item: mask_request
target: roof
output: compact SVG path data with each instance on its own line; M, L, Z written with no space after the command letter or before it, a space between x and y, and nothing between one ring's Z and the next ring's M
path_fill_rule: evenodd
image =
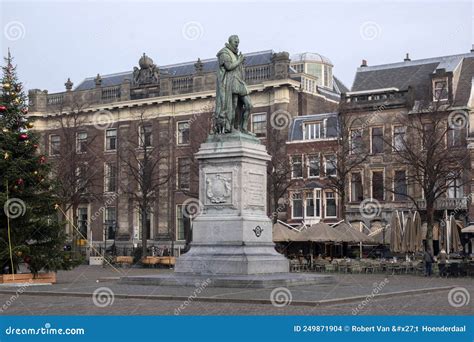
M289 132L288 141L296 141L303 140L303 125L305 122L318 121L322 121L327 119L326 124L326 128L327 138L332 138L337 136L338 114L337 112L331 112L329 113L316 114L306 115L300 116L293 118Z
M333 76L333 87L336 92L340 94L341 93L345 93L349 92L349 88L347 88L345 84L340 80L337 77Z
M330 59L318 53L306 52L302 53L298 53L291 56L291 62L317 62L327 64L333 66L333 64Z
M194 65L196 61L182 63L162 66L159 66L160 74L174 76L194 75L195 69ZM246 57L245 66L252 66L270 64L273 56L273 50L268 50L264 51L256 52L245 54ZM119 73L107 75L101 75L102 81L102 86L106 87L111 86L120 85L127 78L131 81L133 70ZM203 63L203 72L212 72L217 70L217 58L211 58L200 61ZM95 77L89 77L80 83L74 90L86 90L95 88Z
M430 93L432 76L438 69L445 69L446 72L458 73L460 71L459 81L454 86L455 92L454 97L455 105L464 105L468 102L471 91L472 79L474 76L474 53L463 54L431 58L374 66L358 67L351 91L365 91L383 88L396 88L402 91L407 90L409 86L414 89L417 99L428 99L432 97Z

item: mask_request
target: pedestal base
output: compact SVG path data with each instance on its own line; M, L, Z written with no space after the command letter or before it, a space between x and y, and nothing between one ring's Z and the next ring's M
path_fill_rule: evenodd
M182 273L212 275L218 274L231 275L239 274L244 275L256 274L285 273L289 272L289 263L286 258L275 251L273 243L269 244L256 243L253 245L248 243L245 245L230 245L223 244L217 245L193 244L191 250L187 253L178 258L175 270L176 273Z
M119 283L123 284L142 285L165 286L198 286L204 283L210 287L241 288L270 288L303 285L313 285L330 284L335 282L334 277L329 275L294 273L263 274L257 275L198 275L174 273L176 274L166 274L139 276L131 276L121 277Z

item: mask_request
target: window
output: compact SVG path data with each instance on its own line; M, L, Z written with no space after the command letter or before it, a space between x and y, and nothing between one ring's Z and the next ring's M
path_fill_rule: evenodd
M190 158L178 158L178 189L183 190L189 190L190 186L190 166L191 162Z
M60 136L58 135L50 135L50 139L49 154L52 155L59 155L60 153Z
M406 171L404 170L396 170L394 174L394 201L403 201L407 199L406 197L407 193L407 186Z
M291 156L291 162L292 172L291 174L292 178L302 178L303 176L302 156Z
M85 193L87 190L87 186L88 180L87 175L88 165L86 164L82 164L76 167L76 191L77 191L81 193Z
M308 177L319 177L320 175L320 158L319 154L315 155L312 155L308 156L307 162L307 166L308 170L307 171L308 173Z
M383 127L372 127L371 130L371 152L372 154L383 153Z
M406 146L405 145L405 141L406 127L402 126L394 126L393 129L393 147L394 151L401 151L405 150Z
M117 167L115 164L111 163L106 163L104 169L104 191L107 192L114 192L118 189L116 189L117 185Z
M337 217L337 206L336 202L335 193L331 191L327 191L329 192L325 192L326 200L326 211L325 216L328 217Z
M261 113L257 114L252 114L252 132L258 137L262 137L266 136L267 127L266 118L267 117L266 113Z
M317 217L321 217L321 190L315 190L315 206L316 212L315 216Z
M77 217L78 227L80 235L79 234L79 239L87 239L88 237L88 208L86 207L79 207L77 213Z
M304 71L304 64L297 64L293 65L294 70L295 68L296 73L303 73Z
M177 205L176 208L176 239L181 241L188 240L190 239L186 239L186 233L188 233L189 235L191 222L190 221L189 215L185 215L186 212L190 212L182 205Z
M466 133L464 129L459 127L451 126L450 126L447 131L447 143L448 147L459 147L464 145L465 143L465 135Z
M151 238L151 216L151 211L152 210L148 209L145 214L146 215L145 226L146 238L149 239ZM143 227L142 222L142 211L140 208L139 212L139 216L138 220L139 226L139 239L142 239L142 231Z
M383 201L384 199L384 178L383 171L372 171L372 198L379 201Z
M107 207L105 208L104 219L105 233L106 239L112 240L115 239L116 225L116 208L114 207Z
M293 193L292 198L292 218L303 218L303 205L302 194L300 193Z
M426 147L430 145L430 143L432 140L435 132L434 127L435 126L431 123L425 123L424 125L423 123L422 142L422 148L425 149L426 149Z
M177 139L178 139L177 143L180 145L186 145L190 143L190 126L188 121L177 122Z
M314 217L315 215L315 203L314 196L313 192L307 192L305 195L305 217Z
M76 136L76 149L77 153L83 153L87 151L87 132L78 132Z
M453 173L448 177L447 184L448 182L447 197L450 198L460 198L464 197L463 186L463 184L461 176Z
M145 125L140 127L140 131L139 138L140 139L139 143L140 147L148 147L152 145L152 126L150 125Z
M363 142L362 139L362 129L352 129L350 132L350 142L351 146L350 153L353 154L357 154L362 153Z
M318 122L314 123L308 123L304 124L304 140L313 140L323 138L324 133L322 130L322 124L321 122Z
M445 80L436 80L434 81L433 90L433 101L446 100L448 99L448 88L447 79L443 79Z
M336 170L337 163L336 156L334 155L329 155L325 156L325 172L326 176L336 176L337 171Z
M361 202L363 199L363 193L362 176L360 172L355 172L351 174L351 201L354 202Z
M117 130L115 129L107 129L109 130L106 130L105 140L106 138L105 147L107 151L116 150L117 144Z

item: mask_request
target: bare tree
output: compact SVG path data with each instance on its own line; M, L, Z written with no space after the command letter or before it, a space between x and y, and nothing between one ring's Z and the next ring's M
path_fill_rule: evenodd
M142 256L147 256L147 247L148 229L147 224L148 216L151 212L154 205L159 198L158 193L160 188L168 183L173 171L174 167L169 168L169 155L165 149L160 149L158 143L153 141L152 128L152 123L145 118L144 112L139 113L138 127L132 127L127 140L123 141L123 145L119 147L119 158L121 162L125 178L130 181L124 182L120 182L121 191L131 198L139 211L140 221L142 252Z
M452 111L449 105L441 101L435 101L427 103L419 102L413 112L408 114L401 114L396 118L397 124L406 129L406 138L397 140L386 139L387 144L391 146L396 162L407 170L406 177L407 188L415 189L411 194L396 188L388 190L394 193L406 197L413 202L415 208L421 212L425 211L427 225L426 248L433 254L433 229L435 217L436 206L439 199L445 196L450 187L460 187L467 182L467 176L465 170L469 169L469 156L467 152L465 139L466 135L467 117L462 112ZM421 190L424 196L424 208L420 206Z
M345 219L346 213L346 209L345 205L347 197L351 173L360 169L366 162L369 156L369 152L366 143L362 137L362 133L367 123L362 123L352 119L342 104L338 115L337 130L337 139L335 144L328 149L327 156L332 156L332 158L327 158L325 161L332 170L333 175L326 175L327 187L336 192L341 203L339 213L340 217Z
M78 227L78 219L77 212L81 203L88 203L97 195L93 189L100 177L98 173L99 168L91 166L99 165L101 159L100 154L94 148L94 142L97 138L97 133L95 129L89 129L87 126L86 115L83 110L89 106L78 96L73 96L67 103L59 105L55 120L59 128L56 141L50 141L50 152L52 164L52 175L55 180L55 190L61 201L60 205L63 213L72 212L72 222L74 227ZM81 238L73 227L72 232L72 248L75 253L78 238ZM65 222L67 217L62 217Z
M291 176L292 166L286 151L286 144L288 132L286 130L275 128L272 125L269 132L270 136L267 140L268 153L271 155L271 159L268 164L267 168L268 186L268 190L273 222L275 223L278 218L278 213L280 210L279 200L285 196L289 188L293 183Z

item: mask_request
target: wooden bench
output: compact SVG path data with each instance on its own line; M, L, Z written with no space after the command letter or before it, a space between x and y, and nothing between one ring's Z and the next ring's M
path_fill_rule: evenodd
M114 262L122 266L129 266L133 264L133 257L131 256L116 256Z

